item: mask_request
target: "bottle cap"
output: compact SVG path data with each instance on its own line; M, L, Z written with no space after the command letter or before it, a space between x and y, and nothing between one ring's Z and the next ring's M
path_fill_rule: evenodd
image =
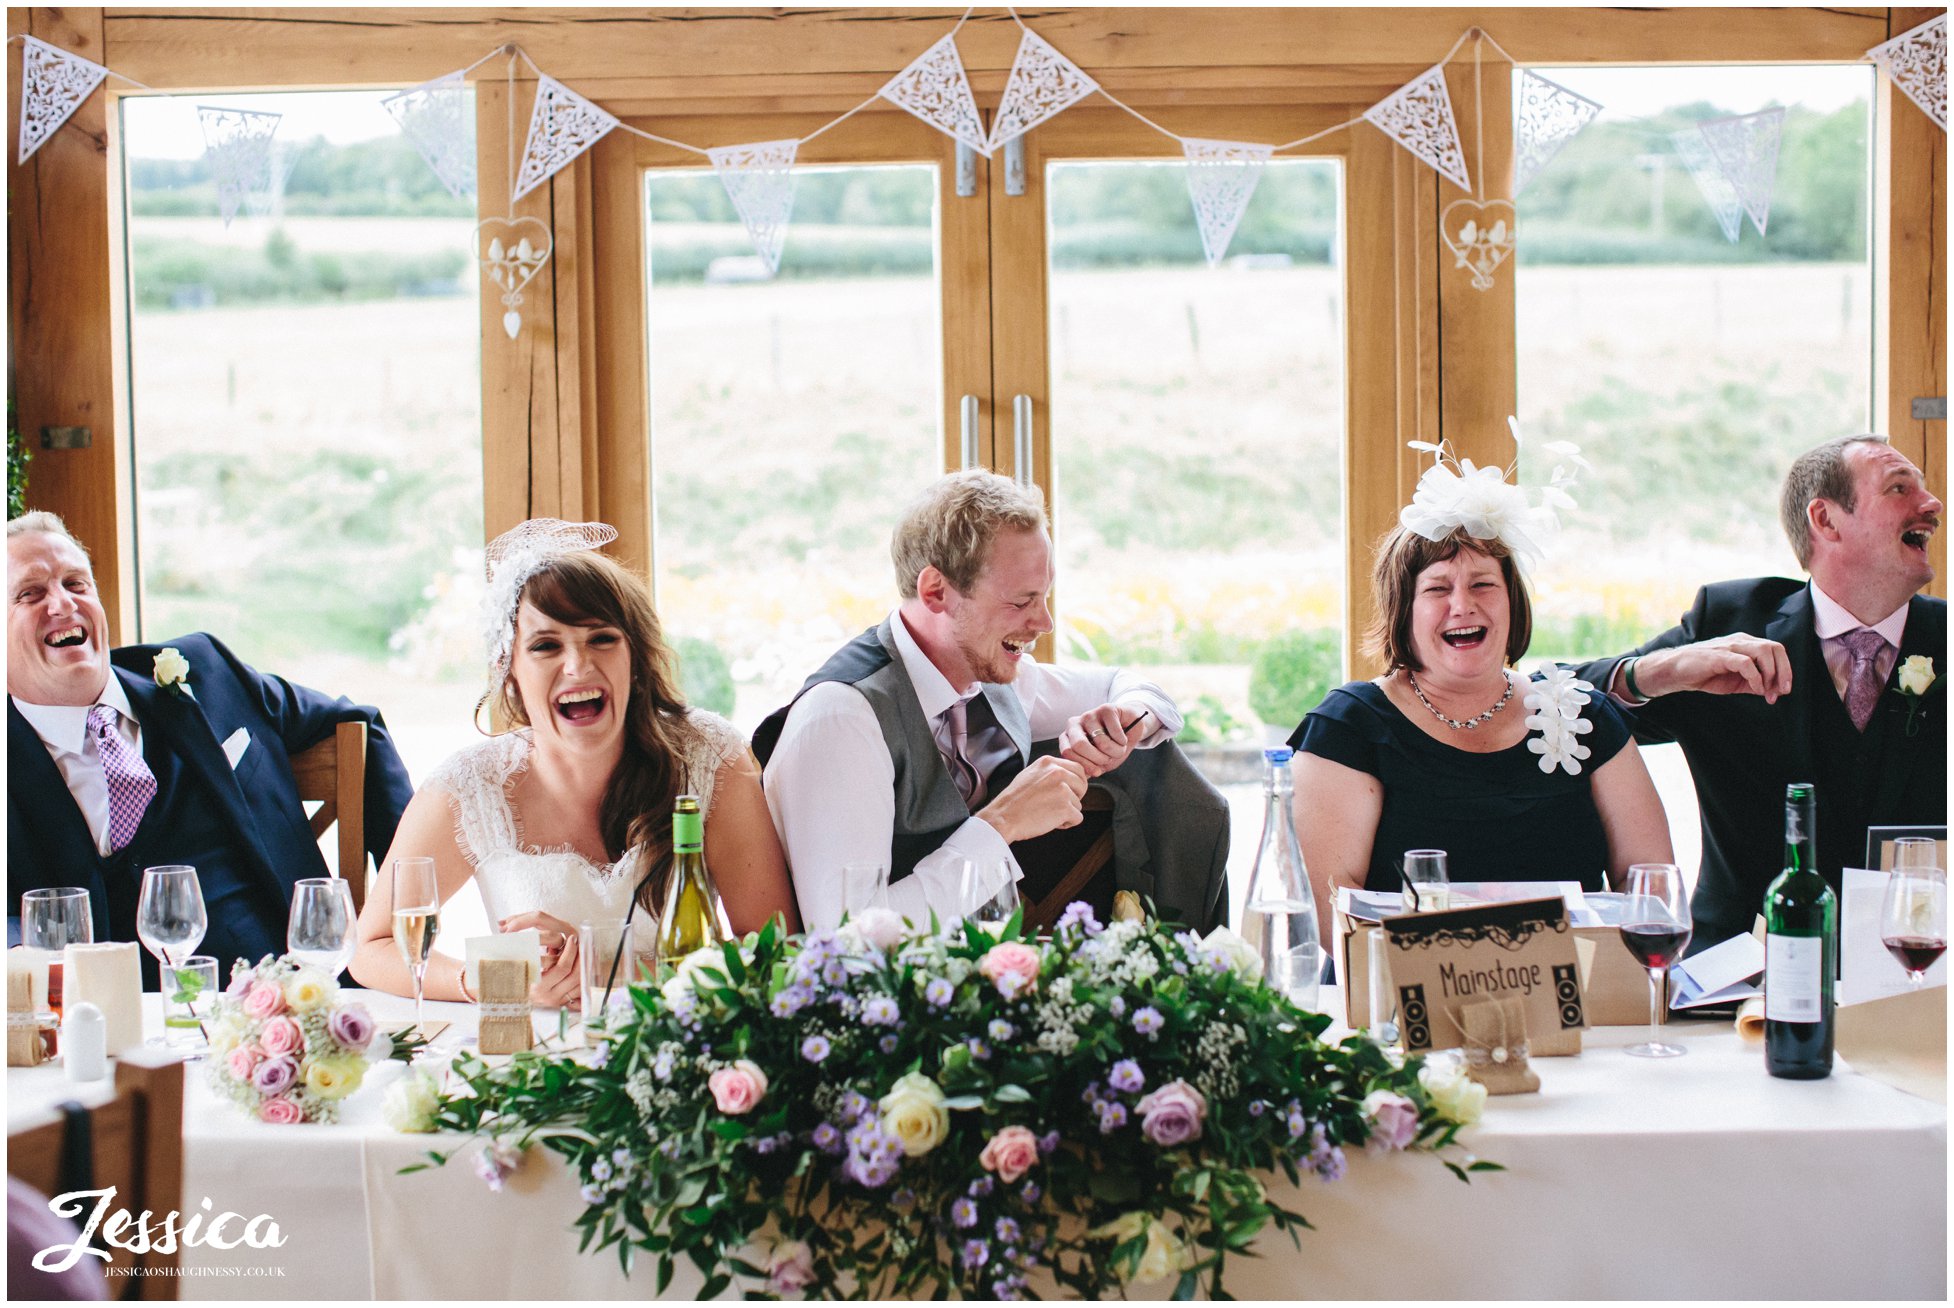
M1279 765L1289 763L1293 757L1294 752L1292 748L1285 746L1264 749L1265 759L1270 763Z

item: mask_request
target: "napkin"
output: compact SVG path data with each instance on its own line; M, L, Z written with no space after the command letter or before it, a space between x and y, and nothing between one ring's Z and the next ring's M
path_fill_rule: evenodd
M102 942L66 945L64 952L64 1007L88 1001L101 1009L106 1025L106 1051L111 1057L142 1043L141 976L139 946L133 942Z
M534 985L541 977L541 950L539 929L529 928L520 931L467 938L465 942L465 974L469 994L481 994L478 963L486 959L512 960L529 963L531 969L530 984Z

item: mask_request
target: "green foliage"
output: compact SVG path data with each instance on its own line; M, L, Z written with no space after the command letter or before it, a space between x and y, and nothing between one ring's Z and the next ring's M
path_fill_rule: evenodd
M670 641L678 668L684 699L689 706L708 710L729 717L734 711L736 694L729 662L717 646L707 640L680 635Z
M451 196L410 141L400 134L337 146L320 136L298 145L282 198L283 213L288 216L475 217L474 201ZM220 212L212 165L206 156L191 160L133 158L129 161L130 213L140 216L215 216Z
M19 434L15 399L10 391L8 399L8 518L19 517L26 509L27 468L33 454Z
M1200 694L1190 703L1181 705L1185 724L1175 738L1183 744L1220 745L1248 739L1253 735L1250 725L1235 717L1219 698L1211 694Z
M342 253L303 253L282 228L274 228L261 251L237 250L173 238L138 236L131 241L137 306L144 309L344 300L390 299L403 294L461 294L468 288L459 280L470 259L462 249L452 249L412 255L364 254L350 263Z
M1254 660L1249 685L1250 707L1264 723L1275 726L1293 726L1342 680L1341 634L1332 628L1309 631L1293 630L1266 641Z

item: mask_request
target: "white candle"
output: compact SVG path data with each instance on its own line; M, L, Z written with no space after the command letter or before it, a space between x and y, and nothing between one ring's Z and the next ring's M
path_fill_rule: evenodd
M106 1023L106 1052L111 1056L142 1043L142 996L139 946L133 941L67 945L64 952L64 1007L84 1002L98 1006Z
M67 1079L82 1082L100 1080L108 1074L106 1051L107 1028L103 1013L95 1003L82 1002L67 1004L61 1029L61 1048Z

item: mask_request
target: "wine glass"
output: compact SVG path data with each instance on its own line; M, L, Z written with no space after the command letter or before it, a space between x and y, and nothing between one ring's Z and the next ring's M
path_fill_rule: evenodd
M845 910L851 918L859 916L864 910L872 907L889 908L889 871L885 862L852 862L843 865L842 878Z
M1932 840L1901 840L1895 870L1890 874L1883 899L1881 922L1881 939L1907 973L1911 990L1923 987L1925 974L1947 950L1947 888L1945 871L1931 864L1936 852ZM1924 850L1910 853L1906 845L1924 846Z
M1630 865L1619 930L1624 944L1650 972L1650 1041L1626 1048L1628 1055L1662 1059L1686 1054L1685 1046L1663 1043L1659 1038L1661 982L1671 964L1681 956L1691 938L1692 926L1688 902L1680 870L1674 864L1653 863Z
M392 874L393 931L395 942L411 974L414 987L416 1027L423 1023L424 981L427 964L438 929L439 907L434 860L429 857L404 857L394 860Z
M91 905L86 889L74 887L55 887L31 890L24 893L21 900L22 945L47 954L49 972L47 999L49 1009L58 1017L62 1012L63 974L62 954L68 944L93 942Z
M288 954L297 961L318 968L328 976L337 977L351 959L356 949L354 925L357 916L353 907L350 884L340 877L299 879L296 883L288 923Z
M1401 863L1406 911L1417 912L1443 911L1449 908L1449 882L1448 855L1445 850L1407 850Z
M998 887L987 900L977 904L970 913L971 919L981 925L1002 929L1022 906L1014 866L1006 859L986 865L973 861L971 865L973 877L980 871L987 873L986 879L998 882ZM973 902L982 891L974 887L981 886L982 881L976 881L966 903Z

